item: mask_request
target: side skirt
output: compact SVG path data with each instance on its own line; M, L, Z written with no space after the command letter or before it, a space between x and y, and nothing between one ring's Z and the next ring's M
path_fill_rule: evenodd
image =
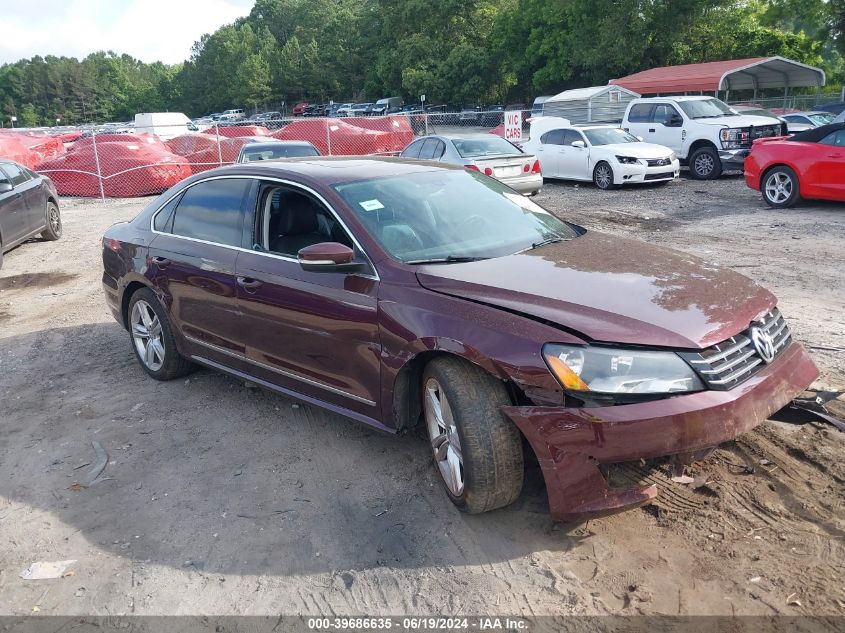
M257 384L266 389L319 407L355 420L381 431L392 435L396 435L396 429L388 427L375 419L357 412L324 401L277 385L201 356L191 355L191 360L197 363Z

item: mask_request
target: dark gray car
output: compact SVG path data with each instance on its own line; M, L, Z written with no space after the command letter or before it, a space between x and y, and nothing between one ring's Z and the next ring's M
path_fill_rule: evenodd
M241 149L236 163L247 163L260 161L299 157L320 156L320 153L314 145L307 141L283 140L285 141L272 141L246 144Z
M58 240L62 233L62 225L55 185L49 178L38 174L17 163L4 159L0 159L0 268L3 263L3 254L27 240L39 234L44 239L50 241Z

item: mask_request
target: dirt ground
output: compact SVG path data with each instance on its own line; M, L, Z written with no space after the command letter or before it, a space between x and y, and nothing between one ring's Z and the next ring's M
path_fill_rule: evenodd
M464 516L446 500L421 435L385 436L335 415L251 387L208 369L171 383L154 382L136 365L126 333L111 319L101 295L100 236L109 224L135 216L145 200L67 201L62 204L66 235L57 244L32 241L7 254L0 284L0 614L48 614L492 614L525 616L587 614L845 614L844 434L827 425L768 422L692 469L702 486L692 490L657 472L627 473L657 480L661 491L658 505L579 525L555 525L549 518L541 475L532 469L523 496L511 507L482 516ZM668 186L601 192L589 185L548 184L537 200L564 217L592 229L630 236L687 251L738 270L773 290L797 338L808 346L822 373L815 388L845 390L845 257L845 205L811 203L794 210L772 211L735 176L707 184L683 179ZM52 580L23 580L18 575L34 561L74 560L70 575ZM86 488L77 485L97 461L93 441L109 453L104 479Z

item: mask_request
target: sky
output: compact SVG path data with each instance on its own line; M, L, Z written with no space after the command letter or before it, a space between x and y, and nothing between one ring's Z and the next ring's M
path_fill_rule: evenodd
M111 50L119 54L126 53L145 62L161 61L170 65L188 59L192 45L203 35L248 14L255 0L26 0L20 1L0 0L0 64L38 55L52 55L82 58L97 50Z

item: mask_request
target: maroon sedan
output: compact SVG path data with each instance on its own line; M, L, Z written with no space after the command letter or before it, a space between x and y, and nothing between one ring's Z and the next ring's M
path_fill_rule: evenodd
M110 227L103 240L105 295L115 317L128 331L136 356L147 373L160 381L179 377L197 364L217 369L393 433L424 423L447 496L464 511L477 513L508 505L521 493L525 454L532 450L544 472L553 517L568 521L646 504L658 494L654 487L619 489L608 486L603 465L669 455L682 466L760 423L809 385L818 372L777 309L775 297L741 275L705 264L684 254L594 232L564 222L492 178L457 167L391 159L318 159L221 168L194 176L157 198L134 221Z

